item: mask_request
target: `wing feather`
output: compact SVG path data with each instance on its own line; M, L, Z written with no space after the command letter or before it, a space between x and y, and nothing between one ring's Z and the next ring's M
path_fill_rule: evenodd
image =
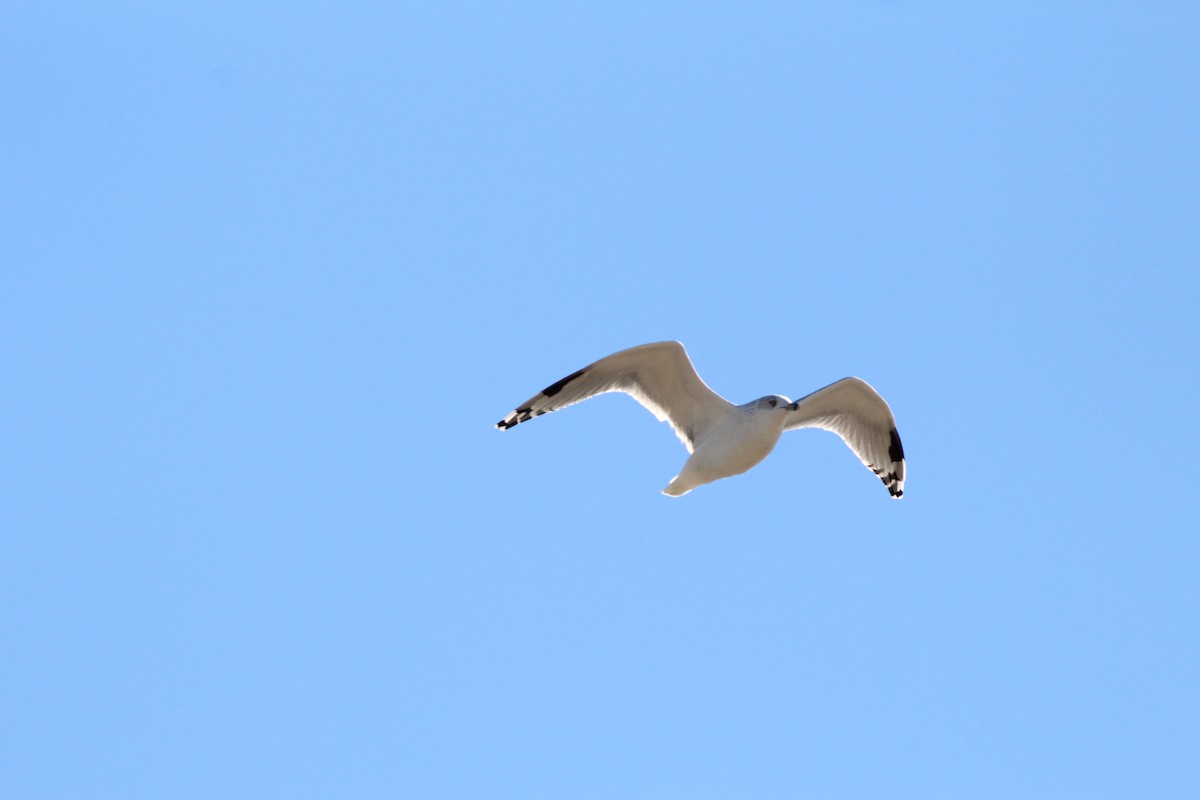
M660 420L669 422L677 435L689 452L726 418L734 406L709 388L699 376L681 343L670 341L642 345L624 350L606 357L552 384L514 410L495 426L505 430L537 416L559 410L602 393L621 392L630 395Z
M903 494L906 471L904 452L891 410L886 402L871 386L861 379L850 377L834 383L799 400L785 425L785 430L813 427L835 432L846 443L859 459L881 479L893 497L900 498Z

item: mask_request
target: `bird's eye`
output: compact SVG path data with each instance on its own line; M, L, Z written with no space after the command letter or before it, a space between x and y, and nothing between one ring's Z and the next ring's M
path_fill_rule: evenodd
M771 407L775 407L777 403L777 401L773 399L772 399L768 401L768 402Z

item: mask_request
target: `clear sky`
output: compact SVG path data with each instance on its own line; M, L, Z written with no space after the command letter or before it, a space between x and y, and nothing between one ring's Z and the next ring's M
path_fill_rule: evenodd
M1200 544L1196 460L1200 447L1200 13L1194 3L1046 3L62 4L0 4L0 436L0 796L7 798L948 798L1192 798L1200 796ZM909 483L899 502L828 432L791 432L759 468L673 500L659 493L687 457L669 429L627 398L612 394L502 433L492 424L531 394L602 355L662 338L683 340L707 383L736 403L774 392L797 397L849 374L867 379L891 402L908 454Z

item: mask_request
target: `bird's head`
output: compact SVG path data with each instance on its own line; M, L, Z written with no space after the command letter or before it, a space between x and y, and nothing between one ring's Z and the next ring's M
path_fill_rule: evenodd
M793 402L786 397L778 395L769 395L758 399L750 404L755 410L760 412L781 411L791 410Z

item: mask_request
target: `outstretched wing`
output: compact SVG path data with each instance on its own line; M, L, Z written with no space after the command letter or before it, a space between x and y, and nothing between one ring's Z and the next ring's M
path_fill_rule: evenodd
M840 436L866 466L882 480L893 497L900 498L903 494L905 478L905 460L902 446L892 413L887 403L871 386L861 379L850 377L836 382L797 401L785 425L785 430L813 427L831 431Z
M561 409L602 393L622 392L630 395L662 421L668 421L689 452L731 412L734 406L709 388L698 376L682 344L673 341L641 345L608 356L552 384L513 411L495 426L501 429L507 429L540 415Z

